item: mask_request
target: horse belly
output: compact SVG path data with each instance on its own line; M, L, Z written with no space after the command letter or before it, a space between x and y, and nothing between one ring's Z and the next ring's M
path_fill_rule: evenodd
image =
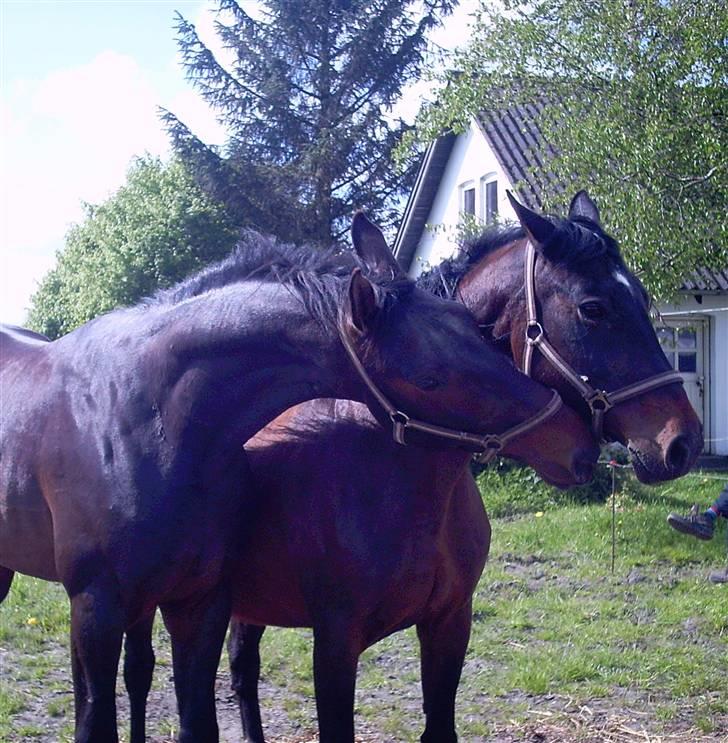
M302 590L301 564L296 561L290 550L282 526L284 515L277 512L273 518L269 513L262 520L258 528L245 543L245 549L236 561L232 574L233 602L233 615L236 619L252 624L286 627L311 627L311 619Z
M56 570L54 554L53 525L51 514L42 497L34 498L20 506L8 501L4 494L0 494L0 565L16 572L47 580L58 581L58 576Z

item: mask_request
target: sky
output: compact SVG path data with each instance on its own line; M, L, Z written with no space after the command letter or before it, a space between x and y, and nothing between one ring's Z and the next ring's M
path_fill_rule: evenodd
M203 41L214 50L217 46L211 0L0 0L0 322L23 325L31 297L43 275L52 268L70 225L83 221L83 203L100 203L123 184L131 159L146 153L168 157L169 145L158 118L158 105L171 110L207 144L222 144L225 132L185 78L177 53L174 25L177 11L194 23ZM437 44L451 48L464 43L475 0L466 0L433 39ZM426 87L424 82L409 94L400 112L404 116L413 115Z

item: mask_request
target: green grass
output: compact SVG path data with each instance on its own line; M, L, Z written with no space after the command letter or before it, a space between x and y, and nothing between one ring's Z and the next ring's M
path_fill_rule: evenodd
M709 585L705 574L726 562L726 525L711 542L702 542L673 532L664 522L668 510L686 511L694 501L706 506L720 489L721 482L695 473L675 483L649 488L638 485L631 475L620 471L615 506L616 520L615 565L612 573L612 502L608 486L605 501L587 503L583 493L558 493L519 470L497 476L488 471L479 478L493 523L491 558L475 595L473 631L458 698L458 724L463 740L486 740L505 725L533 725L536 714L568 715L584 706L605 715L634 714L655 735L677 731L686 740L728 740L728 690L725 683L728 642L728 585ZM70 740L73 709L67 657L67 603L61 587L18 577L0 614L0 741ZM377 740L414 741L421 730L418 648L412 628L387 639L362 655L358 684L356 721ZM300 730L311 730L314 718L310 631L271 630L263 637L263 681L279 690L274 702ZM169 648L161 625L155 629L160 668L155 677L155 688L170 691ZM177 721L172 714L153 721L159 740L167 740Z

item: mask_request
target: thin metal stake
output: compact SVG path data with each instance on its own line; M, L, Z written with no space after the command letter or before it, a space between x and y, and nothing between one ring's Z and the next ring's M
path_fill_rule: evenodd
M616 473L616 462L612 461L610 463L612 479L612 540L611 563L611 573L614 574L615 570L616 544L616 489L615 485Z

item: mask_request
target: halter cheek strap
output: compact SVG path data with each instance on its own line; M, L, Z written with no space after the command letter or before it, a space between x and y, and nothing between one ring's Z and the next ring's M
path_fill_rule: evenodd
M411 417L396 408L377 386L365 369L347 335L340 325L338 334L354 368L365 385L388 416L393 426L392 432L395 442L401 445L407 445L406 430L418 431L444 440L456 442L477 453L476 459L480 462L487 463L514 438L534 428L552 417L563 404L559 394L554 390L550 402L534 416L500 434L490 434L478 435L425 422Z
M525 342L522 363L522 371L530 377L534 351L538 350L551 365L575 387L589 407L592 417L592 430L598 440L602 439L605 413L617 404L633 398L651 390L674 383L684 383L679 372L672 370L657 374L640 381L609 392L597 389L588 384L588 378L579 374L567 363L546 338L544 330L538 318L535 289L535 268L537 253L530 239L526 245L525 271L524 282L525 286L527 321L525 332Z

